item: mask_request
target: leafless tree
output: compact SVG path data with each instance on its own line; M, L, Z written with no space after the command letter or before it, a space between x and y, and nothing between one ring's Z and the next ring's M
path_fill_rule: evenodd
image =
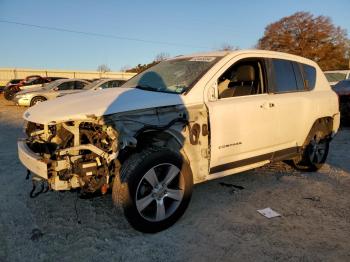
M236 46L234 46L232 45L227 43L223 43L219 49L217 50L220 51L231 51L238 50L240 49Z
M122 72L127 72L130 68L131 70L131 66L129 65L125 65L121 67L120 70Z
M169 58L170 56L168 53L162 52L158 54L157 54L154 60L156 62L160 62L165 60Z
M97 67L97 71L100 72L105 73L106 72L110 72L111 70L106 64L102 64Z

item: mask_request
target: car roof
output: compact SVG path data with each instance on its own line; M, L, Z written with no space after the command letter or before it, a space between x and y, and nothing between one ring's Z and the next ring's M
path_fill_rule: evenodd
M287 53L281 52L264 50L256 49L241 49L243 50L225 51L203 52L199 53L195 53L187 55L178 56L170 59L169 60L182 58L203 57L209 56L222 57L229 56L233 57L238 55L245 54L260 56L270 56L276 58L285 59L289 60L296 61L308 64L316 65L317 64L313 61L309 59L299 56Z
M56 83L61 83L75 81L80 81L84 82L89 83L89 81L82 79L74 78L71 78L67 79L60 79L53 81Z

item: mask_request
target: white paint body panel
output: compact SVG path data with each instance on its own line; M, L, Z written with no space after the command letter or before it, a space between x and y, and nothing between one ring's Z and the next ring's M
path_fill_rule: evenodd
M222 56L222 59L203 75L187 94L180 95L146 91L137 89L119 88L87 92L68 96L39 104L28 110L24 113L24 118L28 121L45 124L87 119L89 115L100 116L143 109L161 107L181 104L189 108L194 105L205 105L208 110L208 116L210 124L209 160L197 156L202 161L208 161L208 171L205 180L224 176L266 164L268 160L213 174L209 174L209 169L216 166L257 156L288 148L302 145L316 119L323 117L333 117L333 131L337 132L339 125L338 97L331 89L324 75L316 63L300 57L282 53L257 50L243 50L241 51L198 54L196 56ZM266 94L227 98L219 100L212 94L217 92L217 78L233 64L244 58L273 58L290 60L310 65L316 68L316 80L315 89L311 91L280 94ZM275 107L266 107L268 103L273 103ZM230 147L219 148L231 144L238 144Z
M47 124L51 122L61 122L80 119L81 120L87 119L88 115L100 116L123 112L135 110L181 104L183 103L181 95L147 91L131 88L112 88L110 89L89 91L62 97L36 105L25 112L23 117L28 121L43 124Z
M270 116L270 110L260 107L267 102L268 97L267 93L262 95L226 98L208 104L210 114L211 136L211 166L217 166L258 155L265 154L270 149L274 142L274 135L270 133L275 129L271 127L276 126L275 119Z

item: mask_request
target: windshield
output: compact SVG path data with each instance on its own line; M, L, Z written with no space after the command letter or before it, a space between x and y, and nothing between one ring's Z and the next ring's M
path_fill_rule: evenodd
M130 88L134 87L146 90L171 93L182 93L193 86L199 79L202 76L221 58L219 57L190 57L164 61L135 76L124 84L123 87Z

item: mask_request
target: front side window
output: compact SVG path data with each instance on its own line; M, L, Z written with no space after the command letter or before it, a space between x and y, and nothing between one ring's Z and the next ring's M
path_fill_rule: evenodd
M201 57L197 56L197 57L182 58L169 60L164 61L135 76L122 86L126 88L134 88L134 87L146 90L170 93L177 93L179 94L187 91L221 58L219 57L211 57L205 56Z
M251 59L242 60L237 62L224 72L218 79L218 91L219 99L226 98L242 96L253 95L265 93L264 82L264 72L263 67L264 63L260 59L250 58Z
M124 85L122 84L126 82L124 81L122 81L116 80L112 82L112 87L120 87L122 85Z
M58 89L62 91L63 90L70 90L74 88L74 82L65 82L61 84L58 86Z
M116 87L113 85L115 81L109 81L107 82L106 82L99 87L103 89L104 89Z

